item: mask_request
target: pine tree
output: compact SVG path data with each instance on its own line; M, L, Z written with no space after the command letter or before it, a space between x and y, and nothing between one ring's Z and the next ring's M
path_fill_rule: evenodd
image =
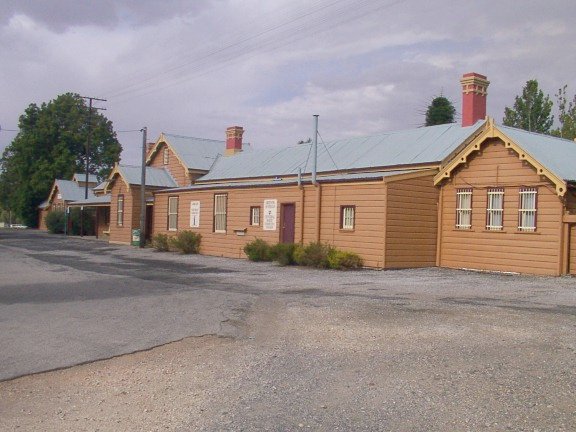
M428 107L426 113L426 121L425 126L442 125L440 124L454 123L455 109L451 101L446 98L442 96L437 96L439 97L434 98Z

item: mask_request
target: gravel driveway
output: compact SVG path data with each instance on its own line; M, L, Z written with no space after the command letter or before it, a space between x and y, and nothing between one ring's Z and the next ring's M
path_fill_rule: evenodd
M352 430L397 431L576 431L576 279L512 276L437 269L343 272L319 271L208 257L162 254L86 240L67 239L34 232L0 231L0 358L4 378L86 362L90 363L0 382L0 430L146 431Z

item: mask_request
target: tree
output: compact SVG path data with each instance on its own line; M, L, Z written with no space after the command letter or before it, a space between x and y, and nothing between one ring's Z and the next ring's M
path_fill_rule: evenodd
M92 136L90 151L90 172L104 179L118 159L122 149L113 130L112 123L94 109L89 117L89 108L78 94L67 93L39 106L31 103L19 118L19 132L12 142L5 150L0 161L0 205L6 209L10 209L29 226L37 226L37 207L47 196L55 178L70 179L74 172L85 172L86 148L88 133L88 120L91 116Z
M455 109L451 101L446 98L442 96L437 96L439 97L434 98L428 107L426 113L426 121L425 126L442 125L440 124L454 123Z
M576 93L574 96L573 100L569 102L566 94L567 86L565 85L564 87L559 89L557 94L555 95L557 100L559 113L558 118L561 125L556 129L552 130L551 134L563 138L574 140L576 137Z
M544 93L539 89L538 80L528 80L523 89L522 96L516 96L513 108L506 107L503 122L504 125L518 128L530 131L548 134L553 123L553 118L551 111L553 104L548 95L544 96Z

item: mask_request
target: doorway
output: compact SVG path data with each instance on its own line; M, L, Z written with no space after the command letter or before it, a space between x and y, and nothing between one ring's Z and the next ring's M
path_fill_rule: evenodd
M295 233L295 203L282 203L281 206L280 229L280 243L294 243Z

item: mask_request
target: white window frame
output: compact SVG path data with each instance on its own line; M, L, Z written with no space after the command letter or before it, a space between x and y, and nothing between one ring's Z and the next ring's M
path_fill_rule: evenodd
M486 229L490 231L498 231L503 229L504 196L504 188L489 188L487 192L486 225Z
M349 205L342 205L341 208L341 221L340 228L343 230L355 230L355 206Z
M250 207L250 225L253 226L260 226L260 206L254 206Z
M455 227L462 230L471 229L472 225L472 196L473 192L472 188L462 188L456 190L456 220Z
M119 194L117 198L117 226L123 226L124 216L124 196L123 194Z
M226 233L227 225L227 202L228 194L214 194L214 217L213 224L215 233Z
M537 203L538 191L536 187L521 187L519 193L519 205L518 230L522 232L532 232L536 231L537 225Z
M179 196L170 196L168 199L168 231L177 231L178 225L178 216Z
M169 163L169 151L168 147L165 147L163 150L163 163L164 165L168 165Z

